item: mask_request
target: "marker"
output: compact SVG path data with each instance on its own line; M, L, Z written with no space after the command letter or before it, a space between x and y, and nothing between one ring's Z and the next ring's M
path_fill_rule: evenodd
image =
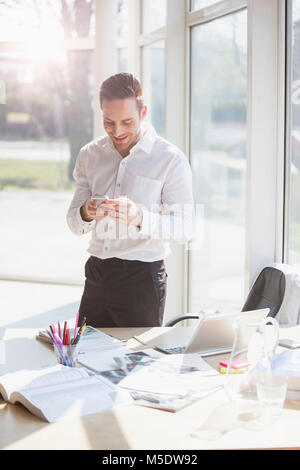
M63 338L63 344L66 344L66 333L67 325L67 321L64 322Z
M77 328L78 324L79 312L78 310L76 317L74 332L73 342L75 341Z
M74 340L73 344L77 344L79 341L83 333L86 326L86 323L84 323L80 328L77 334L75 341Z

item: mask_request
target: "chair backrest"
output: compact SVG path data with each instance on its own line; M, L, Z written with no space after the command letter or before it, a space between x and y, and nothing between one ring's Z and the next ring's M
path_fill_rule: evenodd
M276 316L276 319L280 325L293 326L300 324L300 263L291 265L287 264L277 264L273 266L277 269L281 271L285 275L286 287L284 297L280 308Z
M285 273L281 270L274 267L265 267L258 276L251 289L244 305L241 311L246 311L255 310L263 308L270 308L269 316L275 318L282 304L286 289L286 280Z

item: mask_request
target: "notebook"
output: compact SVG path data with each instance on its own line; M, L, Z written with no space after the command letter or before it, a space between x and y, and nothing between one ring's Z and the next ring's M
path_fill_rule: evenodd
M121 345L126 343L128 341L120 340L105 333L96 329L89 325L87 325L84 331L78 344L78 350L80 354L89 352L90 351L97 351L108 348L121 346ZM48 334L46 330L40 330L35 338L41 341L51 344L53 343ZM70 334L72 338L74 333L74 328L70 328Z
M53 422L68 418L72 418L105 411L121 404L129 404L134 402L129 393L119 390L111 383L103 377L89 374L86 370L78 368L71 368L61 365L35 370L24 370L6 374L0 377L0 391L4 400L12 404L20 403L33 414L40 418L49 422Z

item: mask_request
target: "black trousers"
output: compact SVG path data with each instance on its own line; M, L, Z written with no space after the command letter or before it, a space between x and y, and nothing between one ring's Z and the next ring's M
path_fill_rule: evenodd
M131 327L162 326L166 298L167 278L164 260L150 262L123 260L118 258L100 259L92 255L85 264L85 275L86 279L79 311L79 322L86 316L87 324L96 327Z

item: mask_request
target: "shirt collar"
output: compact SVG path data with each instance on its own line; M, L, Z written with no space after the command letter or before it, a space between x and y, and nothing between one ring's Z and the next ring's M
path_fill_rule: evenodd
M157 136L156 132L153 126L149 123L144 123L142 129L144 132L143 136L132 149L132 150L138 147L138 148L142 149L145 153L149 154L151 151L154 143Z
M131 154L137 148L142 150L146 153L149 154L151 151L155 140L157 136L157 134L153 126L149 123L143 123L142 126L142 131L144 131L143 137L139 140L135 146L130 150L129 154ZM104 147L108 147L114 150L115 150L115 148L111 139L108 135L107 135L103 144L101 145Z

